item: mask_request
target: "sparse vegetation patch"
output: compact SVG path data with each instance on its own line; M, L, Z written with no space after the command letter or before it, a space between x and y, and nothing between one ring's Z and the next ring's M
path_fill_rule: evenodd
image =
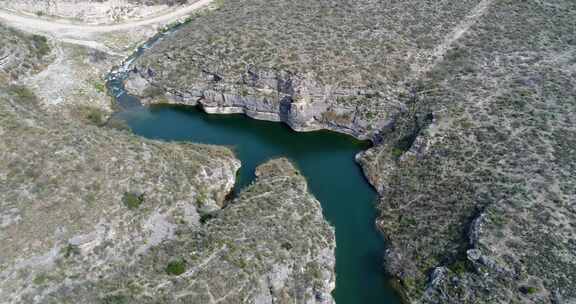
M132 210L137 209L138 209L143 202L144 202L145 197L143 193L125 192L123 195L122 200L123 204L128 208Z

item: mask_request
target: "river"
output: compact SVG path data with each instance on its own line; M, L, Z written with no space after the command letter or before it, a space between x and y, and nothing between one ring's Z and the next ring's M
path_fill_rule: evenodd
M254 179L254 170L260 164L272 158L283 156L293 160L308 181L311 192L322 204L324 216L336 230L336 287L332 294L338 304L378 303L383 304L395 304L400 302L384 274L382 257L385 249L384 241L375 226L377 194L364 177L360 167L354 161L355 154L369 147L371 143L359 141L349 136L327 131L300 133L294 132L284 124L253 120L239 114L227 115L209 115L194 107L164 105L147 107L140 106L137 98L126 94L123 88L123 81L130 64L167 32L152 39L129 58L124 66L111 74L108 83L109 90L123 110L116 114L114 118L124 120L134 133L147 138L169 141L182 141L230 146L242 163L235 190L239 191Z

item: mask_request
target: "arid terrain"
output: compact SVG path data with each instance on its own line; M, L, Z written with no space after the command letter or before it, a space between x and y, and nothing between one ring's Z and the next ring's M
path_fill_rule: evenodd
M104 86L105 73L124 58L93 48L35 34L30 35L0 24L0 63L0 298L0 303L235 303L239 300L260 303L279 302L332 303L330 292L334 287L334 231L323 218L319 202L308 193L305 179L286 158L271 160L257 168L257 179L230 203L227 198L234 185L240 163L229 148L213 146L148 140L133 135L121 125L105 124L112 108Z
M156 45L138 61L128 88L149 101L201 105L207 112L240 112L259 119L283 121L297 130L328 129L372 139L376 146L358 157L368 178L380 193L378 226L387 239L386 266L408 303L569 303L576 301L576 232L575 127L576 43L573 36L576 26L576 5L571 1L370 1L229 1L218 11L198 18L174 35Z
M70 22L78 22L96 24L104 24L124 22L132 20L145 19L149 19L173 10L182 5L188 4L189 0L83 0L20 0L16 1L10 0L0 0L3 9L5 9L27 15L33 15L37 18L55 18L64 19Z
M101 126L112 110L103 82L105 73L159 29L209 4L212 9L197 13L175 33L158 42L136 61L126 88L146 102L197 105L209 113L243 113L252 118L284 122L297 131L326 129L373 141L374 146L356 157L379 196L377 226L387 240L384 265L406 303L576 303L576 38L576 3L569 0L537 1L495 0L436 1L228 0L184 3L124 1L122 5L139 7L127 14L90 16L40 11L40 2L14 1L17 12L1 10L0 18L9 25L31 33L25 34L1 25L0 69L0 241L4 249L0 255L0 299L16 303L102 302L106 303L199 302L310 303L331 303L330 291L334 286L334 232L323 218L318 201L307 192L306 182L289 161L277 158L259 167L257 180L228 207L222 209L240 163L228 148L190 144L166 143L142 139L126 131ZM265 229L258 217L277 229ZM215 219L207 211L217 211Z

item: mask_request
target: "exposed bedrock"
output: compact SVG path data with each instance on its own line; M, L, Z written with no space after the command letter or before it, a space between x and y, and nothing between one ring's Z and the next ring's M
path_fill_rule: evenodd
M284 122L297 131L309 131L325 129L351 135L359 139L368 139L375 140L378 136L378 131L390 123L390 118L401 109L400 105L387 99L382 92L366 89L341 88L330 86L323 86L316 82L312 76L278 71L256 71L250 67L246 67L246 72L241 75L228 77L219 75L199 67L192 67L191 70L198 69L198 74L194 77L198 81L188 86L174 86L166 82L162 71L158 71L144 63L138 62L126 83L126 88L129 92L142 98L145 103L167 103L200 106L206 113L220 113L224 114L241 113L255 119Z

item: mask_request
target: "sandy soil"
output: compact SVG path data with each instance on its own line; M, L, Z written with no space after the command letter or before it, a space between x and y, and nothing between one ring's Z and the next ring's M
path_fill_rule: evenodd
M214 0L200 0L189 5L167 13L147 19L110 25L93 25L74 23L64 20L52 19L54 20L47 20L19 14L5 10L0 10L0 20L9 25L29 32L40 32L58 38L81 39L85 39L96 34L124 31L140 27L151 26L159 27L181 19L186 17L198 9L208 6Z
M39 74L23 79L24 83L31 88L47 108L59 111L83 105L87 105L98 108L106 112L111 112L109 100L104 87L104 77L113 66L120 63L127 56L139 45L157 33L158 29L165 25L185 19L195 11L209 6L214 0L200 0L191 4L151 18L110 25L95 25L70 22L64 19L41 19L35 16L23 15L0 8L0 22L28 33L44 35L50 38L52 49L53 62Z

